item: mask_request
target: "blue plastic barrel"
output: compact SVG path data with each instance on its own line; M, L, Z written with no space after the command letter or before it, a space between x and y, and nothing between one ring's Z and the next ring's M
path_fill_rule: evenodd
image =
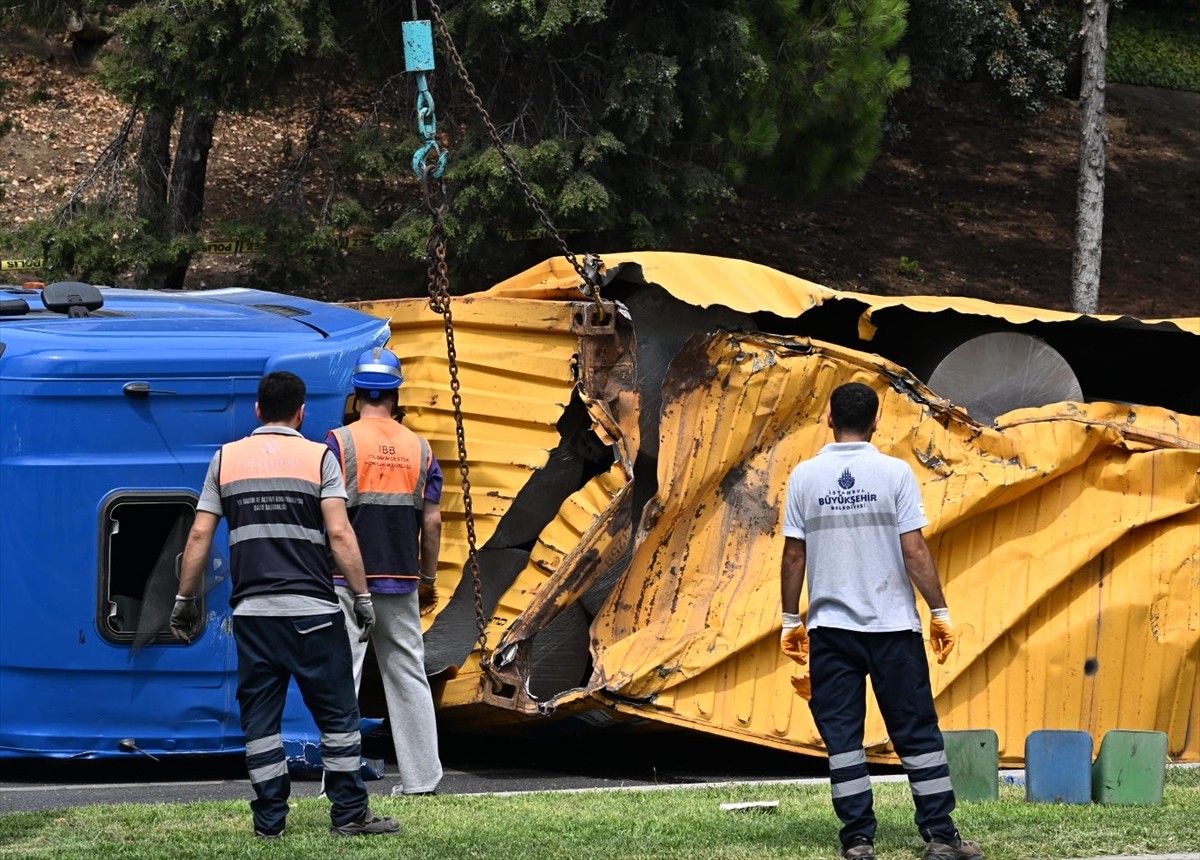
M1087 804L1091 802L1091 773L1093 742L1090 733L1076 730L1037 730L1027 736L1025 748L1026 770L1026 799L1031 802L1075 804Z

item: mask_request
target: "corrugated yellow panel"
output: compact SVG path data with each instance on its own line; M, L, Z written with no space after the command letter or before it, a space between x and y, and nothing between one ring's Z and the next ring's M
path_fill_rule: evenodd
M646 515L630 567L592 628L597 642L597 675L624 711L778 746L818 750L820 743L806 707L790 690L791 664L777 653L782 496L791 467L832 439L821 419L834 386L862 380L881 393L882 417L875 444L914 466L932 525L927 531L961 639L948 663L930 669L944 728L995 728L1007 763L1021 759L1025 734L1037 728L1082 728L1099 737L1111 727L1166 730L1173 756L1195 759L1197 669L1200 664L1200 585L1196 559L1200 520L1200 419L1149 407L1070 404L1011 413L999 429L982 428L946 407L903 370L875 356L816 342L727 334L694 343L677 359L666 381L659 465L660 490ZM887 732L873 708L867 731L867 744L886 759Z
M451 306L477 546L482 549L535 471L544 467L561 437L556 425L576 393L591 413L594 433L614 450L614 465L569 495L538 537L527 563L486 618L487 649L492 652L525 630L529 641L588 585L580 573L589 558L607 558L624 550L630 535L627 509L623 523L610 527L629 488L638 435L631 328L627 320L605 327L589 318L592 302L549 302L473 296L453 299ZM427 632L451 600L471 600L471 588L459 588L469 554L445 331L442 316L433 313L424 299L353 303L354 308L390 320L393 335L388 345L401 359L405 381L400 394L406 425L429 439L444 472L442 551L439 560L440 609L423 623ZM477 706L487 688L476 649L438 691L443 708ZM532 630L513 626L526 612L535 620ZM518 709L523 701L517 701L492 703ZM550 581L544 600L536 599Z
M534 470L543 466L560 437L555 427L575 387L572 366L579 351L578 336L572 332L572 308L565 304L543 303L537 314L529 314L525 302L455 297L452 309L477 542L482 547ZM400 390L406 425L429 440L446 476L442 502L443 548L439 563L439 588L445 601L456 587L468 554L456 433L443 320L422 298L347 305L390 321L393 333L389 346L401 359L405 381ZM507 617L515 617L524 606L507 607Z

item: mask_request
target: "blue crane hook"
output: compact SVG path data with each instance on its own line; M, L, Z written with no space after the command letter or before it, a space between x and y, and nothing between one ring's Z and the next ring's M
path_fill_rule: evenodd
M425 72L435 69L432 28L431 22L427 20L412 20L402 22L402 30L406 71L416 74L417 91L416 110L418 130L425 142L414 154L412 164L414 173L423 180L430 178L438 179L444 174L448 154L436 140L436 120L434 100L428 86Z

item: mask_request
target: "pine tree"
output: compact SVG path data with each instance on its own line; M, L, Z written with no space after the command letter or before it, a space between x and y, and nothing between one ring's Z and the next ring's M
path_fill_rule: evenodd
M171 3L141 2L121 16L117 25L124 47L110 58L104 69L107 86L144 115L137 155L137 218L145 233L179 249L177 254L157 257L138 278L143 287L180 288L190 260L192 247L174 240L196 233L202 218L208 161L214 129L222 113L245 109L263 101L298 60L318 50L324 19L322 6L305 0L177 0ZM178 119L180 132L172 153L171 130Z

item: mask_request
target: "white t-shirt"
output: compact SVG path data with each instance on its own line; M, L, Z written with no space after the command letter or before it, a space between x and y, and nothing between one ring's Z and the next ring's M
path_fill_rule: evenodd
M868 632L921 631L914 590L905 568L899 535L928 526L916 478L906 462L883 454L868 442L828 443L815 457L796 466L788 482L783 535L805 541L809 600L807 628L829 627Z

